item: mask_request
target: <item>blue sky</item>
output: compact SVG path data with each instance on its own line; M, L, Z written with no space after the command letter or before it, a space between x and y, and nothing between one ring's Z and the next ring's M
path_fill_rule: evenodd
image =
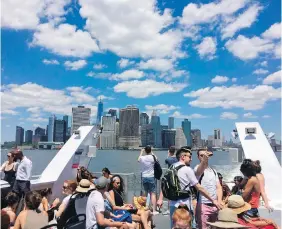
M95 120L98 98L103 98L105 108L121 108L134 103L142 112L146 111L150 115L155 108L160 115L162 124L166 125L169 116L175 116L175 126L179 126L184 117L192 121L192 128L201 128L203 137L212 134L214 128L220 128L228 139L236 121L259 121L265 132L275 132L280 139L281 125L281 28L280 1L261 1L239 0L203 1L105 0L36 0L18 1L6 0L2 2L3 12L1 16L2 23L1 94L1 142L15 139L15 128L18 124L26 129L33 129L39 126L46 127L48 118L53 113L60 119L64 114L71 115L71 106L86 105L92 109L92 120Z

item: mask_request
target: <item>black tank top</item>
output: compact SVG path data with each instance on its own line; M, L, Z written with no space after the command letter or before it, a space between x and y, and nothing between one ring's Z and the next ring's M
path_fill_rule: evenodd
M115 205L118 206L123 206L124 204L123 199L121 195L122 194L120 194L115 190L113 189L115 196L114 194L115 201Z
M6 181L10 184L13 184L16 178L16 171L14 171L15 163L12 168L13 169L8 170L8 171L4 169L4 175L5 173L4 180ZM6 166L5 167L6 169Z

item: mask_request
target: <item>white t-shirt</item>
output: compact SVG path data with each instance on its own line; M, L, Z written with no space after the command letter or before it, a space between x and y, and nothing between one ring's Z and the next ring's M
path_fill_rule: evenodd
M141 156L139 162L141 163L141 167L142 177L154 177L154 163L155 163L153 155L149 154L151 155L147 155Z
M177 174L180 182L180 186L182 190L188 190L191 188L189 187L195 186L198 182L198 181L192 168L188 166L187 166L182 162L178 162L173 164L174 167L178 167L180 165L185 165L185 166L179 169ZM174 206L177 207L182 204L184 204L188 206L190 209L191 205L191 196L190 198L174 201L170 201L170 206Z
M99 191L95 190L93 191L92 191L87 201L86 210L86 227L87 229L91 228L96 229L98 228L96 217L96 213L105 211L104 203L104 199L102 195Z
M31 160L29 160L25 155L18 165L16 175L16 180L22 180L26 181L30 180L32 167L32 163Z
M217 173L215 170L209 167L204 171L204 175L201 181L201 184L203 187L209 194L213 200L217 200L217 193L216 186L219 181ZM205 197L200 194L198 202L201 203L210 203L212 202ZM195 173L199 165L198 165L194 167ZM200 176L196 178L199 180L201 176Z

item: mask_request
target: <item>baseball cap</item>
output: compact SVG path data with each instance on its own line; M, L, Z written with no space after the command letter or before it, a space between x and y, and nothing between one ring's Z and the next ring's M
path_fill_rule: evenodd
M102 176L103 177L101 177L97 179L96 179L94 183L97 189L104 189L110 182L108 179Z

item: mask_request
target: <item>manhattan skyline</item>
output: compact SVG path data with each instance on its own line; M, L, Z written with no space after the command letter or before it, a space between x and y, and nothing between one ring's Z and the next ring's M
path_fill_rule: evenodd
M200 129L204 138L211 134L214 129L219 128L228 140L230 133L235 127L234 122L259 122L265 133L274 132L277 140L281 138L281 24L281 1L210 0L192 1L137 0L127 1L116 0L114 4L103 0L89 1L82 0L76 1L61 0L46 2L46 6L37 1L31 1L31 4L18 4L14 1L8 0L1 5L5 10L1 16L2 21L1 96L1 142L14 140L16 126L21 126L26 130L33 130L38 126L46 128L50 116L54 114L58 117L71 114L72 108L80 105L91 108L91 123L95 123L99 99L103 101L105 110L135 105L150 116L154 109L159 114L162 125L167 125L169 116L175 117L175 127L180 127L183 119L187 118L191 121L192 129Z

